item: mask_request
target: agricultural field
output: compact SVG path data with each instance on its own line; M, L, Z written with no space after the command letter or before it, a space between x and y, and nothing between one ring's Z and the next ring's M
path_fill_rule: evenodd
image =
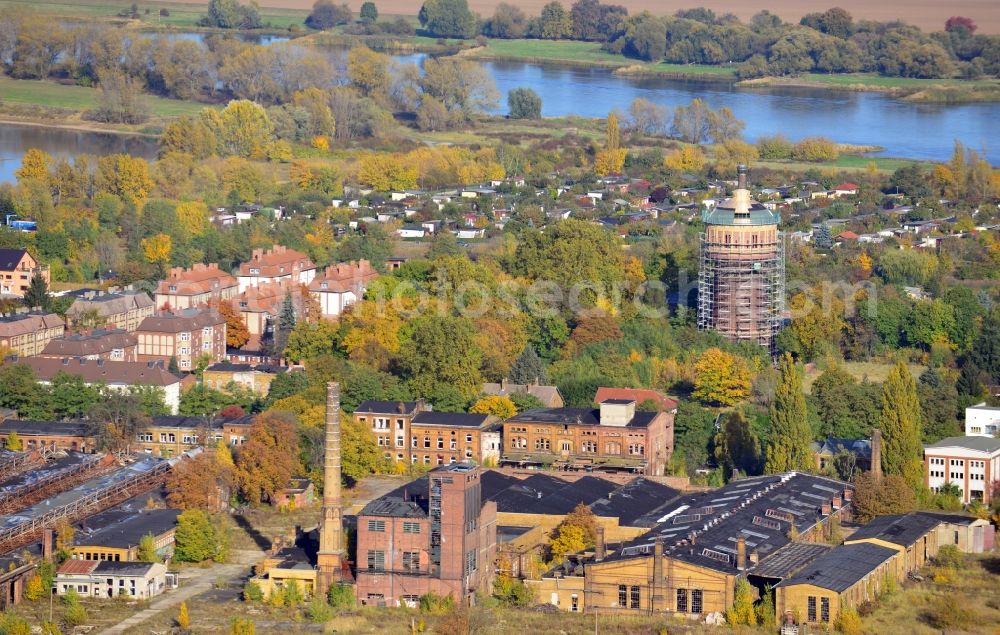
M133 26L170 27L187 29L196 27L199 19L205 12L206 1L192 3L155 1L151 2L136 2L140 15L139 21L120 18L119 13L130 8L133 3L129 0L0 0L0 7L21 7L66 18L113 20ZM263 23L270 23L274 29L286 29L292 25L302 26L311 2L303 8L276 7L260 6L260 13ZM160 16L160 9L167 9L169 16ZM279 4L273 0L269 4Z

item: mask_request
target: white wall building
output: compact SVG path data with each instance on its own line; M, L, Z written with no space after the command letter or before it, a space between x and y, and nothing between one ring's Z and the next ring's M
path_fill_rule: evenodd
M982 436L967 436L963 437L950 437L924 447L925 485L935 493L948 483L956 485L960 489L962 502L967 504L974 500L980 500L987 506L991 504L991 484L1000 478L1000 439Z
M983 436L994 437L1000 429L1000 408L986 406L985 402L983 402L965 409L965 434L968 436Z

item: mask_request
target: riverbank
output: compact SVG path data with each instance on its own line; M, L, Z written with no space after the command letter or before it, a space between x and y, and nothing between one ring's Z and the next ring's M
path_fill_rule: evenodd
M615 74L628 77L651 77L725 82L748 88L782 86L860 92L879 92L898 98L929 103L954 103L1000 101L1000 80L924 79L885 77L872 73L830 74L807 73L794 77L769 77L751 80L737 80L736 65L671 64L664 62L642 62L602 50L600 43L592 42L521 39L517 40L493 40L482 46L463 49L457 53L464 57L481 61L499 61L611 68Z

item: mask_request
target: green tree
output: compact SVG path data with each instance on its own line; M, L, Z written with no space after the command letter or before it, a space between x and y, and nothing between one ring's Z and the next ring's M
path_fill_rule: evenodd
M295 607L301 604L304 600L303 592L297 581L293 579L288 582L285 587L285 602L287 606Z
M353 18L353 14L349 7L346 3L342 4L337 4L331 0L317 0L314 4L311 12L305 20L305 25L311 28L322 30L329 29L341 24L347 24L351 22Z
M314 359L320 356L331 354L335 347L338 327L335 323L322 319L297 322L288 336L287 343L284 349L284 355L289 362L300 362Z
M508 380L513 383L518 384L524 384L543 383L547 381L544 367L533 346L528 345L520 354L511 367L508 373Z
M483 354L476 341L477 329L470 319L459 317L447 317L423 316L415 319L410 323L412 330L409 343L401 350L400 365L414 394L431 395L440 391L442 387L453 387L468 400L479 390L482 383L480 367Z
M540 36L545 39L561 39L571 37L573 28L572 20L568 11L564 8L560 2L554 0L543 6L538 22L538 27Z
M741 576L736 580L734 599L733 605L726 610L726 623L730 625L746 625L753 626L757 624L757 616L753 604L753 598L751 586L745 576Z
M508 105L510 117L514 119L537 119L541 118L542 101L539 95L532 88L521 87L509 90L508 97Z
M257 582L251 579L245 584L243 592L243 598L245 602L252 603L260 603L264 599L262 590Z
M366 1L361 5L360 12L360 16L362 20L368 23L373 23L377 21L379 13L375 3L370 1Z
M746 475L756 475L760 467L760 445L747 420L739 411L728 414L721 426L719 432L715 437L715 457L720 466L724 467L727 478L738 471Z
M26 307L33 308L38 308L47 312L50 310L50 303L51 301L48 290L48 285L43 276L36 274L31 279L29 287L25 292L23 302Z
M339 584L330 585L327 595L328 602L333 609L342 610L352 608L355 603L355 596L353 587L349 585Z
M273 346L274 352L279 356L283 355L290 336L296 325L296 315L294 303L290 292L286 292L278 317L278 321L274 331Z
M151 534L145 534L140 540L138 547L138 559L140 562L153 563L161 562L156 550L155 537Z
M418 17L421 24L431 36L444 37L467 38L474 36L477 28L477 17L469 9L467 0L426 0L419 11Z
M220 550L220 539L216 526L208 512L198 509L190 509L183 512L178 516L175 534L175 556L178 561L185 562L202 562L215 558Z
M774 400L770 408L771 433L767 450L765 471L771 474L789 471L807 471L810 466L810 450L811 434L806 414L806 408L801 371L787 352L778 362L779 378Z
M1000 383L1000 306L995 306L983 320L980 329L968 356L968 361L990 376L993 383Z
M915 382L907 366L901 362L892 368L883 386L882 409L880 424L884 440L882 455L882 469L885 474L902 476L911 488L915 490L921 487L923 481L922 416Z

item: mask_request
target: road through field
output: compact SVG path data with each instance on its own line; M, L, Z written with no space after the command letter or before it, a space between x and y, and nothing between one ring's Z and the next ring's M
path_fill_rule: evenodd
M623 5L632 14L647 10L656 15L671 15L679 9L703 6L711 9L718 14L733 13L745 22L761 9L766 9L788 21L797 21L806 13L824 11L833 6L839 6L851 13L855 20L864 19L885 22L899 20L915 25L926 31L941 30L948 17L958 15L970 17L977 23L980 33L1000 34L1000 3L995 0L955 0L945 3L935 0L901 0L881 2L866 0L734 0L603 0L607 3ZM421 0L374 0L381 14L388 15L416 15L421 5ZM291 9L310 9L315 0L261 0L260 6ZM485 17L491 15L501 0L469 0L470 8ZM505 0L519 6L530 15L538 15L548 0ZM363 0L349 0L348 4L357 12ZM207 4L207 0L191 0L191 4ZM567 8L572 4L572 0L562 0Z

